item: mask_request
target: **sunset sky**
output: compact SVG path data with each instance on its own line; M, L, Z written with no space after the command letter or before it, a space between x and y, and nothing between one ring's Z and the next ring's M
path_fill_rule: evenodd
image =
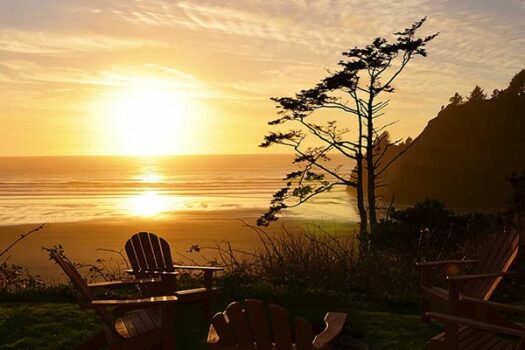
M396 137L416 136L455 91L466 94L478 83L489 93L495 88L504 88L514 74L525 67L525 0L408 1L327 0L313 1L249 0L245 1L105 0L0 0L0 155L84 155L154 153L175 154L198 153L249 153L268 152L257 147L268 128L265 122L275 116L274 105L268 97L290 95L317 82L339 60L341 51L369 43L375 36L386 36L427 15L429 20L422 30L423 35L438 31L440 35L429 47L429 58L414 60L395 85L398 91L393 97L387 120L401 120L391 130ZM272 152L282 153L287 150L276 148Z

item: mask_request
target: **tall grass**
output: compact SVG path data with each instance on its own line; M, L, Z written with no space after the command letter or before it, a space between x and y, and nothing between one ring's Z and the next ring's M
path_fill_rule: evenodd
M227 275L250 277L260 282L269 283L273 285L285 285L291 288L317 289L319 288L337 290L345 287L348 276L352 275L357 258L354 232L350 234L337 234L329 233L318 226L311 226L299 233L289 231L285 226L281 233L271 234L258 227L249 226L259 238L261 248L250 252L234 250L229 243L217 246L218 258L217 264L225 267Z

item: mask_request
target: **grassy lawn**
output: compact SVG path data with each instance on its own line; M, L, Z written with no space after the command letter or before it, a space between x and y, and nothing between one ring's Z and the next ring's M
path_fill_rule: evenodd
M46 349L70 349L77 345L100 329L99 318L91 311L82 311L74 303L19 303L0 303L0 350L9 349L29 349L33 350ZM352 331L362 332L366 342L373 345L375 349L403 350L424 349L425 342L440 329L435 326L421 323L418 315L389 313L384 312L361 310L355 307L351 307L341 311L349 312L349 320L347 328ZM205 341L207 332L207 326L200 313L200 309L196 306L182 306L177 314L181 321L177 330L177 343L178 349L206 349ZM290 309L293 314L302 316L313 321L322 319L325 310L315 306L307 307L294 307ZM226 303L220 303L222 308Z

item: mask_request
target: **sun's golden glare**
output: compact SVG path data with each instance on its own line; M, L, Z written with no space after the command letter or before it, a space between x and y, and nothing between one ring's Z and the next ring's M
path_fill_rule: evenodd
M170 209L170 203L167 197L161 195L154 191L147 191L132 198L131 203L131 208L130 212L135 215L140 216L155 216L164 212Z
M163 178L164 177L160 175L155 173L147 173L139 177L139 179L141 182L148 183L155 183L160 182Z
M111 104L111 113L113 117L114 138L119 153L131 155L157 155L182 153L187 147L189 118L187 104L180 92L153 88L139 88L128 91L117 96Z

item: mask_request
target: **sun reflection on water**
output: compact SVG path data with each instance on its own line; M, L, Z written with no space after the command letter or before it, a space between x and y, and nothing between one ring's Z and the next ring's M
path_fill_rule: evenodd
M131 198L131 214L139 216L155 216L167 211L170 209L170 202L167 196L160 195L155 191L147 191L142 193Z
M154 183L161 182L161 181L163 178L164 177L160 175L155 173L147 173L139 177L140 181L147 183Z

